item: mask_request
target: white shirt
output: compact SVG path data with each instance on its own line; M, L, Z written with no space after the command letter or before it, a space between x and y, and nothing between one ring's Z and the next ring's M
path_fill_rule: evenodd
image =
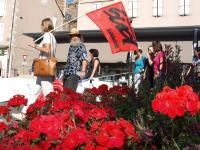
M41 50L39 56L43 58L50 57L51 56L55 56L57 43L55 38L53 34L49 32L46 32L45 34L44 32L43 39L39 45L39 47L43 47L44 44L51 44L51 53L41 52Z

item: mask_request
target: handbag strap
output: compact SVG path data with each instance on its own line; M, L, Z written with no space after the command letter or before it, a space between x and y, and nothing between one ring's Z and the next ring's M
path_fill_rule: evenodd
M50 38L51 46L50 56L53 57L51 56L55 57L55 46L53 41L53 37L51 36L54 36L49 33Z

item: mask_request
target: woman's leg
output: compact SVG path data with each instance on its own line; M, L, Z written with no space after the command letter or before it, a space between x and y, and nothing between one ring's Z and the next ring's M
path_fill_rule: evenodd
M44 77L42 81L41 80L41 85L44 96L44 97L48 95L49 93L54 91L53 88L53 78L51 77Z
M140 82L141 84L141 75L140 74L136 74L135 76L134 74L134 81L136 92L137 94L139 87Z

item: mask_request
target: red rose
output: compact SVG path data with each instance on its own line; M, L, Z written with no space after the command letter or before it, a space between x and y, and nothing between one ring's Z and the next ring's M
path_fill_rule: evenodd
M109 148L121 148L124 144L124 139L119 137L110 137L108 141L106 146Z
M85 147L84 146L84 150L95 150L95 147L93 143L87 143Z
M0 132L1 132L9 127L3 122L0 122Z
M104 131L100 131L96 137L95 140L96 140L98 144L105 146L107 143L109 139L109 138L108 134Z
M103 146L97 146L96 145L95 150L108 150L108 148Z
M20 107L18 106L25 105L26 107L28 100L22 95L15 95L14 97L13 95L13 99L12 97L8 102L7 106L12 107Z
M8 106L0 106L0 115L4 115L9 113L9 109Z
M102 119L107 118L107 113L104 109L94 108L90 111L90 117L97 119Z

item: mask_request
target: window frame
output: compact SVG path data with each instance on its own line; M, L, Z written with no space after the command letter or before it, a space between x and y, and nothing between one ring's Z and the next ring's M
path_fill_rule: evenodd
M138 0L128 0L128 6L127 13L128 17L133 18L139 17L138 16ZM129 3L131 3L131 7L129 10L129 5L130 7ZM129 13L130 10L131 13Z
M179 15L182 16L189 16L190 14L190 0L180 0L179 3ZM186 12L186 10L188 7L188 12ZM186 1L188 1L188 4L186 4ZM183 10L180 9L184 8L183 9ZM183 1L183 6L182 4ZM182 11L183 11L183 12L182 13Z
M0 15L0 17L4 17L5 15L6 9L6 5L7 1L6 0L0 0L0 9L2 8L2 10L0 10ZM2 5L2 1L4 2L4 5ZM2 13L2 14L1 15L1 13Z
M163 16L163 0L153 0L153 15L154 17L162 17ZM155 5L155 2L156 2L156 5ZM154 12L156 10L156 13ZM160 6L160 5L162 5ZM161 3L161 4L160 3Z

